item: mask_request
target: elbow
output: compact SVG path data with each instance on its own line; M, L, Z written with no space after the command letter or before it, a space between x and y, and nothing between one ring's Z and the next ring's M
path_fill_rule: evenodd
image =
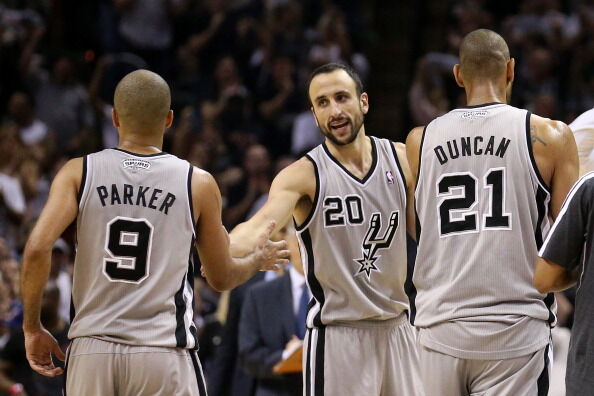
M220 292L226 291L231 289L235 286L229 281L229 279L225 277L218 277L208 276L207 274L206 278L208 283L215 291Z
M548 282L537 275L536 275L533 280L533 285L537 290L538 292L542 294L546 294L551 292L554 291L553 285Z

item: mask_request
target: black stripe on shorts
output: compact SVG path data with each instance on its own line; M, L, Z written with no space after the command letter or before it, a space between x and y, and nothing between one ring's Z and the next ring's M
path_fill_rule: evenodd
M207 396L207 393L204 379L202 371L200 366L198 362L198 359L194 350L188 350L188 354L190 355L194 368L198 385L199 391L200 396Z

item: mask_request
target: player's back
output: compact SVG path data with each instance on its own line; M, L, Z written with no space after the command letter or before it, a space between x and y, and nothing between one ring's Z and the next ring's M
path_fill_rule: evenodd
M193 321L193 273L192 252L194 240L194 226L191 197L191 164L169 154L140 155L117 149L108 149L84 157L84 169L79 195L79 212L77 220L77 250L74 270L72 297L74 318L69 334L70 338L88 336L125 344L193 348L196 344L196 331Z
M308 314L307 325L311 327L333 324L347 324L360 321L378 321L396 318L408 309L408 299L403 289L407 276L406 229L405 223L406 203L406 184L392 143L387 140L370 137L373 157L371 168L363 179L358 179L336 160L324 144L310 151L307 156L315 165L317 184L316 197L310 218L297 230L306 277L314 299Z
M419 245L413 280L417 293L412 303L412 322L421 329L421 343L434 349L463 358L480 359L502 359L522 355L548 341L547 321L551 315L543 299L532 284L537 249L549 227L547 209L551 194L539 174L532 153L530 134L530 112L499 103L476 107L456 109L430 123L425 129L421 149L418 182L415 194L419 229Z

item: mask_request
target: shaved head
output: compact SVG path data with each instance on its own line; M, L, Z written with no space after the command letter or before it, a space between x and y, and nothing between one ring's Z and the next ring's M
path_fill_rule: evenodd
M171 96L169 87L165 80L157 74L147 70L137 70L126 75L117 85L114 96L114 106L121 124L134 128L145 129L150 130L164 125L171 105Z
M510 55L508 47L505 41L499 34L487 29L478 29L466 35L461 43L459 55L461 71L466 80L495 80L505 76L507 63L510 59Z

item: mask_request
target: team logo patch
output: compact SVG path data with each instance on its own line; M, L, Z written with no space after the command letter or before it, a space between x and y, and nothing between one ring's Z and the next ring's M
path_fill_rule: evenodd
M395 180L392 172L390 171L386 171L386 175L387 183L390 184L394 184L395 182Z
M464 112L461 116L462 119L472 120L486 117L489 113L488 111L484 110L481 110L477 111L470 111Z
M145 170L149 170L152 164L148 161L140 159L128 158L129 159L125 159L122 161L122 165L125 169L138 170L140 169Z
M378 236L382 228L381 213L374 213L371 218L369 228L364 238L362 249L363 257L359 259L353 259L361 266L355 276L364 275L370 280L372 271L380 271L375 263L381 256L377 254L379 249L385 249L390 247L399 224L399 212L396 211L391 213L388 225L382 236Z

